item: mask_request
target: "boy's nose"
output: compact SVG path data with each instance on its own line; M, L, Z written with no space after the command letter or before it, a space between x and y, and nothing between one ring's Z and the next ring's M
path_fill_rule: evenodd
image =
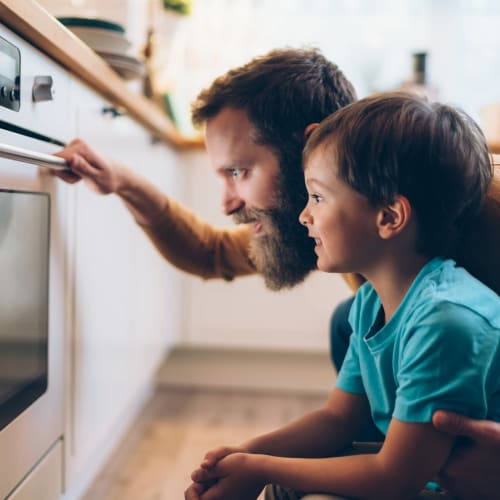
M299 221L302 225L307 226L310 222L310 217L306 206L303 210L299 215Z

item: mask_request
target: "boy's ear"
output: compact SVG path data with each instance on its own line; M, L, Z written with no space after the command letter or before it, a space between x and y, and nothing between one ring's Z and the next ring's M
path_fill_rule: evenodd
M397 195L394 202L381 208L378 215L377 221L379 236L383 239L390 239L401 233L406 228L410 222L412 212L412 208L407 198L401 195Z

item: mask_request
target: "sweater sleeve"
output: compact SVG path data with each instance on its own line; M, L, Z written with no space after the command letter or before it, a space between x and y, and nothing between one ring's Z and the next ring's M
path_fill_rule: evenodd
M206 279L219 278L230 280L237 276L242 276L256 273L255 267L250 259L248 249L251 236L251 231L249 227L244 225L229 229L224 229L215 227L197 217L192 211L168 197L163 211L154 223L149 226L141 226L154 245L164 258L179 269Z

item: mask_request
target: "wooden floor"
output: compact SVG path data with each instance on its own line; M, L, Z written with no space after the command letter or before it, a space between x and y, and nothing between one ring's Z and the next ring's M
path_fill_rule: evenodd
M155 396L146 407L140 419L85 496L83 500L182 500L184 490L190 483L190 473L200 462L206 451L222 444L238 444L250 437L276 428L325 403L325 396L317 395L256 393L201 389L163 389L158 390Z

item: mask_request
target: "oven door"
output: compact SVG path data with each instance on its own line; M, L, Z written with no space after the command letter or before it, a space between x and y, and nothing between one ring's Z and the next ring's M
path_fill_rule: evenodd
M0 279L0 297L10 296L11 304L22 304L24 299L38 310L36 319L31 321L31 327L39 330L35 341L32 334L28 343L18 327L19 337L5 331L5 325L0 318L0 350L4 350L0 355L18 356L18 361L10 357L9 388L4 387L4 400L2 405L0 389L0 498L5 498L63 435L63 351L63 333L66 319L64 297L64 288L66 276L67 191L68 187L64 183L41 171L30 158L14 160L15 155L8 159L0 156L0 201L0 209L6 217L8 211L18 215L10 219L10 224L25 224L26 234L18 227L21 245L32 244L39 249L20 249L19 257L38 261L19 268L22 272L16 277L11 273L10 279ZM39 154L51 154L61 147L11 132L0 130L0 145L27 150L35 157ZM13 212L12 202L21 198L32 215L22 222L27 213L22 210ZM44 276L44 270L36 267L48 264L48 276ZM48 278L47 308L43 306ZM47 213L50 199L50 221L43 220ZM9 255L15 266L19 265L15 255ZM25 390L24 396L14 397L16 390L20 393ZM41 213L33 214L33 207L38 207ZM20 320L10 311L11 319ZM43 234L44 228L50 228L48 234ZM40 291L34 291L28 287L38 287ZM32 194L15 194L19 191ZM33 327L39 321L39 327ZM44 246L50 242L49 248Z
M0 323L0 431L18 416L46 391L48 383L48 319L50 224L50 195L46 193L22 191L0 188L0 274L1 278Z

